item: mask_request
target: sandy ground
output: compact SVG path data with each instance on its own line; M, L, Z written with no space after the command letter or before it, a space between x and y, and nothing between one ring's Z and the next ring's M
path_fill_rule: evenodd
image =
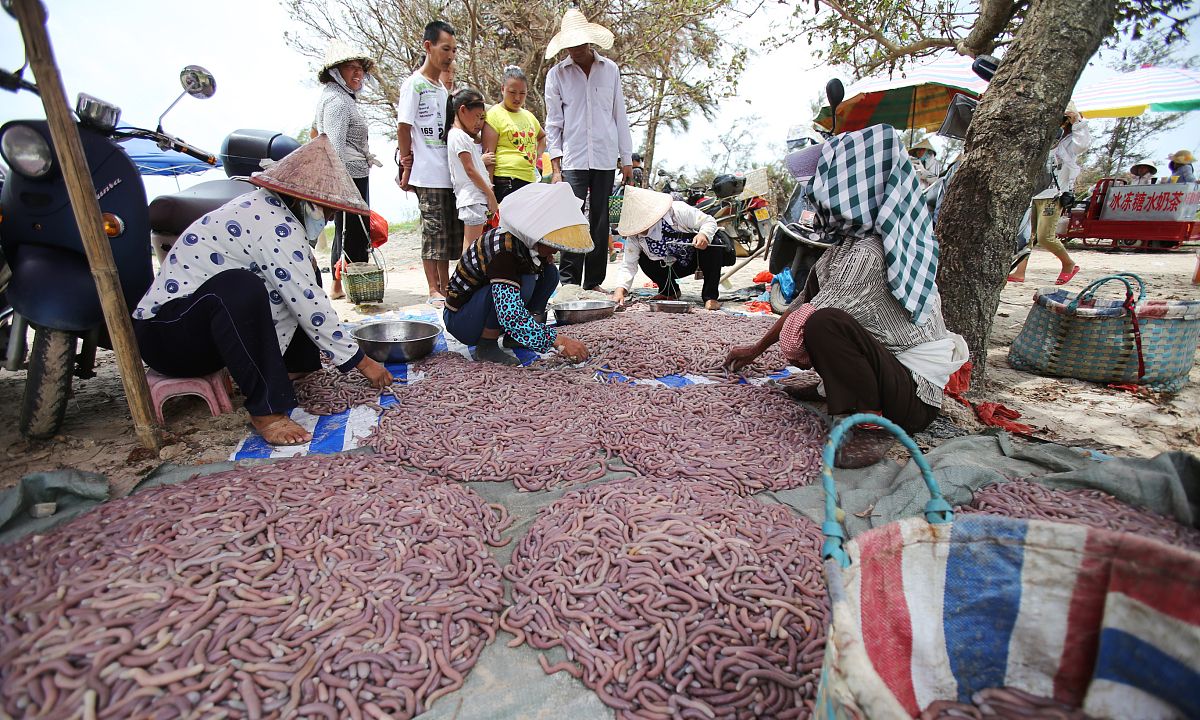
M163 461L194 464L225 460L249 430L244 409L214 419L201 399L186 397L167 401L165 445L157 457L142 449L133 431L113 353L100 351L96 378L76 381L62 433L49 441L28 443L16 431L18 409L26 373L0 371L0 489L11 486L26 473L67 467L107 474L118 493L124 493ZM1200 369L1193 368L1190 384L1177 396L1136 395L1080 381L1046 378L1012 370L1006 361L1007 348L1026 319L1035 287L1051 285L1059 267L1050 254L1037 252L1030 263L1027 283L1005 287L989 352L989 380L985 396L972 399L997 401L1018 411L1040 438L1093 448L1119 455L1150 456L1172 448L1200 452ZM1078 291L1089 281L1114 270L1136 272L1148 282L1151 296L1170 299L1200 298L1200 288L1189 284L1196 260L1193 249L1168 253L1105 253L1083 250L1071 250L1083 269L1068 288ZM419 258L419 240L412 234L396 234L383 250L389 273L384 303L356 308L345 300L334 302L339 313L349 319L425 304L426 286ZM733 279L736 286L747 285L766 262L756 261ZM954 422L971 426L958 412ZM617 267L609 266L610 286Z

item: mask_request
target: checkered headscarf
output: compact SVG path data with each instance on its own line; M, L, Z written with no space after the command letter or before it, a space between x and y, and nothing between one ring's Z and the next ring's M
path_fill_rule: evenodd
M887 281L892 293L918 324L923 321L931 300L937 293L936 282L938 247L916 174L898 132L889 125L875 125L859 131L842 134L826 142L808 193L826 230L857 236L879 234L885 252Z

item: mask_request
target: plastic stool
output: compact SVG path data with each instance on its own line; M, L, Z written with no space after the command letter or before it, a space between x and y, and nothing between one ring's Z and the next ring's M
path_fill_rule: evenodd
M222 369L218 371L202 377L188 378L179 378L166 376L147 368L146 375L158 422L164 425L163 406L166 400L180 395L196 395L205 399L213 416L218 416L225 412L233 412L233 407L229 396L231 391L231 381L226 370Z

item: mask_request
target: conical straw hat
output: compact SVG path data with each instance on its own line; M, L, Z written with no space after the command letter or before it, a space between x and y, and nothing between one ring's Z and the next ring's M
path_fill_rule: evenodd
M624 193L620 218L618 225L618 233L624 237L631 237L643 234L657 222L663 218L672 205L673 198L668 194L631 186L627 186Z
M312 202L322 206L368 216L370 211L342 162L334 151L327 135L322 133L316 138L263 171L252 174L249 181L256 186Z
M548 184L535 183L526 186L506 196L499 206L501 228L517 237L531 249L540 243L561 251L577 253L591 251L594 246L586 219L580 210L581 202L573 193L567 183Z
M545 55L545 59L551 59L564 49L587 44L595 45L604 49L612 48L614 41L614 36L612 32L598 24L588 22L582 12L577 9L570 9L564 15L560 24L560 31L550 40Z
M360 60L366 72L371 73L374 69L375 61L364 52L353 47L341 39L333 39L327 49L318 73L318 81L323 82L329 81L325 74L328 70L345 62L353 60Z

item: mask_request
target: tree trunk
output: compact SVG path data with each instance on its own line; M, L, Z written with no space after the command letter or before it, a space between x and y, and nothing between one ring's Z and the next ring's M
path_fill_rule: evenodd
M1059 127L1063 111L1085 64L1112 30L1117 7L1113 0L1033 0L988 90L983 94L969 129L962 163L949 187L937 228L942 250L938 278L947 326L967 339L975 369L971 388L981 390L985 379L988 341L1013 250L1018 223L1035 190L1034 186Z
M667 72L666 68L662 68L662 73L655 85L655 92L653 101L651 105L647 124L646 137L642 154L644 176L648 179L652 177L657 129L660 122L662 106L664 102ZM648 181L647 185L654 185Z

